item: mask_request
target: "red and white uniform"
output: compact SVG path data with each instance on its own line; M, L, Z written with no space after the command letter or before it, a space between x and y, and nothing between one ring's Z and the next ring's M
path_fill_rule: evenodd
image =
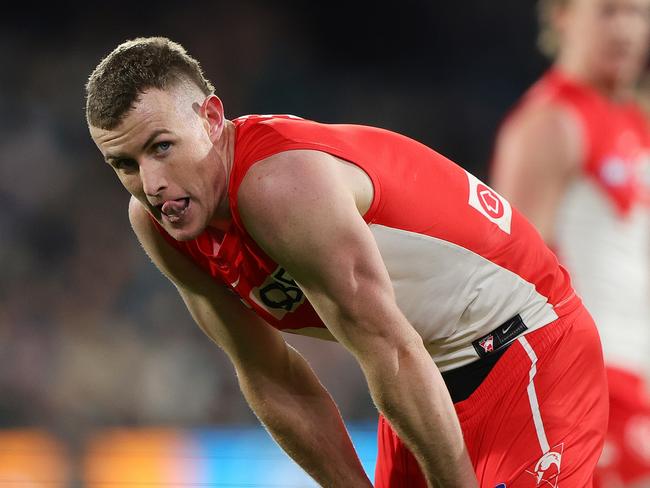
M584 156L578 177L571 182L558 212L555 237L556 251L562 263L570 270L573 283L599 327L606 363L641 373L650 372L650 130L640 109L633 103L614 103L592 88L570 80L559 71L552 70L534 86L524 100L524 106L535 104L557 104L570 112L580 129Z
M248 116L234 120L236 131L234 160L228 191L233 223L221 242L207 230L194 241L177 242L167 236L168 241L241 297L242 301L275 327L285 331L333 338L291 277L256 245L245 229L238 214L237 193L246 172L254 163L280 152L300 149L326 152L357 165L369 175L374 187L374 199L364 218L371 229L392 282L399 307L420 335L440 370L446 371L471 363L503 342L520 341L501 358L511 357L520 366L507 368L521 370L519 395L526 401L516 405L518 417L529 423L532 449L524 460L511 453L522 473L530 462L535 463L556 440L540 443L538 436L545 436L539 409L544 400L530 397L531 372L535 367L533 344L542 353L569 329L584 309L573 291L567 274L530 224L508 202L469 173L431 149L404 136L376 128L348 125L326 125L289 116ZM381 448L377 486L401 486L387 481L391 475L391 453ZM597 452L601 443L597 426L602 417L597 415L593 432L584 434ZM591 353L597 367L600 356L597 336L593 333ZM590 409L603 410L597 396L585 395ZM597 378L586 382L593 392L602 393L603 382ZM538 343L534 336L547 328L555 338ZM497 472L482 480L484 486L497 485ZM518 316L518 321L496 332L495 328ZM472 453L475 465L480 465L483 451ZM569 382L580 382L581 371L576 371ZM507 337L511 326L519 331L516 337ZM515 475L509 470L501 481ZM488 403L479 408L488 411ZM383 465L388 474L380 474Z
M610 432L601 465L608 472L605 477L612 480L620 477L627 487L642 480L650 487L650 404L647 399L644 384L650 372L650 128L640 108L632 102L612 102L594 89L570 79L558 70L551 70L529 90L518 109L552 104L566 110L579 126L584 158L578 176L571 181L556 216L555 243L558 256L571 273L574 285L598 325L610 378L611 405Z

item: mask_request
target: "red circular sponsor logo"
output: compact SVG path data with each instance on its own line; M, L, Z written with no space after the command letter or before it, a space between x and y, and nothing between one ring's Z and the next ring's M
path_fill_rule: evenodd
M496 219L501 218L504 214L504 206L498 194L484 184L478 184L476 190L477 196L481 206L490 217Z

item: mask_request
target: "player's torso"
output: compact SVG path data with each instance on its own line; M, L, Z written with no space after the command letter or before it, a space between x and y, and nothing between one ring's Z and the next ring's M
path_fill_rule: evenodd
M559 257L570 271L574 285L599 326L607 360L636 369L645 369L649 367L650 332L650 133L641 113L634 105L613 103L592 90L561 79L554 82L559 86L553 98L555 103L561 103L571 111L581 130L584 159L574 178L569 185L559 209L556 222L556 244ZM570 83L564 89L561 83Z
M471 362L514 332L528 332L549 323L577 306L567 275L530 225L497 194L458 166L426 147L400 135L368 127L318 124L310 121L255 116L236 120L237 132L234 167L229 187L233 223L222 242L207 231L184 250L201 266L239 295L243 302L280 330L332 338L300 289L286 271L262 252L244 229L237 211L237 190L248 168L256 162L278 152L296 149L319 150L357 165L371 178L374 191L373 202L364 217L373 233L392 282L399 307L419 333L442 371ZM521 320L508 324L492 337L491 332L517 315Z

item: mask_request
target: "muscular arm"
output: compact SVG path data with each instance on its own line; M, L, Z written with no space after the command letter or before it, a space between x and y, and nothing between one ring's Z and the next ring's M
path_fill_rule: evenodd
M546 242L552 245L554 240L556 214L569 182L574 175L582 158L582 148L581 133L577 122L570 113L560 107L548 106L546 107L530 107L523 113L519 114L504 127L497 141L492 177L492 185L497 191L510 200L537 228Z
M294 151L275 156L254 166L246 176L239 193L239 206L246 228L267 253L286 268L299 285L335 337L355 355L366 377L373 400L417 458L430 484L448 488L477 486L454 408L440 374L424 346L422 340L397 307L391 282L374 239L357 208L354 192L336 168L341 163L322 153L307 151Z
M324 487L370 487L370 483L365 474L345 428L338 409L305 360L285 342L280 333L269 326L242 305L238 299L174 249L157 233L145 211L137 201L132 199L129 210L132 227L147 253L156 265L175 285L196 322L209 337L226 352L235 367L240 387L252 409L287 453Z

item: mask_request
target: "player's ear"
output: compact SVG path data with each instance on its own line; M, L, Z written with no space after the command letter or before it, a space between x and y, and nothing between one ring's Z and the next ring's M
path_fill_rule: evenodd
M212 142L215 143L220 139L225 123L224 111L222 102L216 95L212 94L206 98L201 106L200 111L201 115L204 120L208 134Z

